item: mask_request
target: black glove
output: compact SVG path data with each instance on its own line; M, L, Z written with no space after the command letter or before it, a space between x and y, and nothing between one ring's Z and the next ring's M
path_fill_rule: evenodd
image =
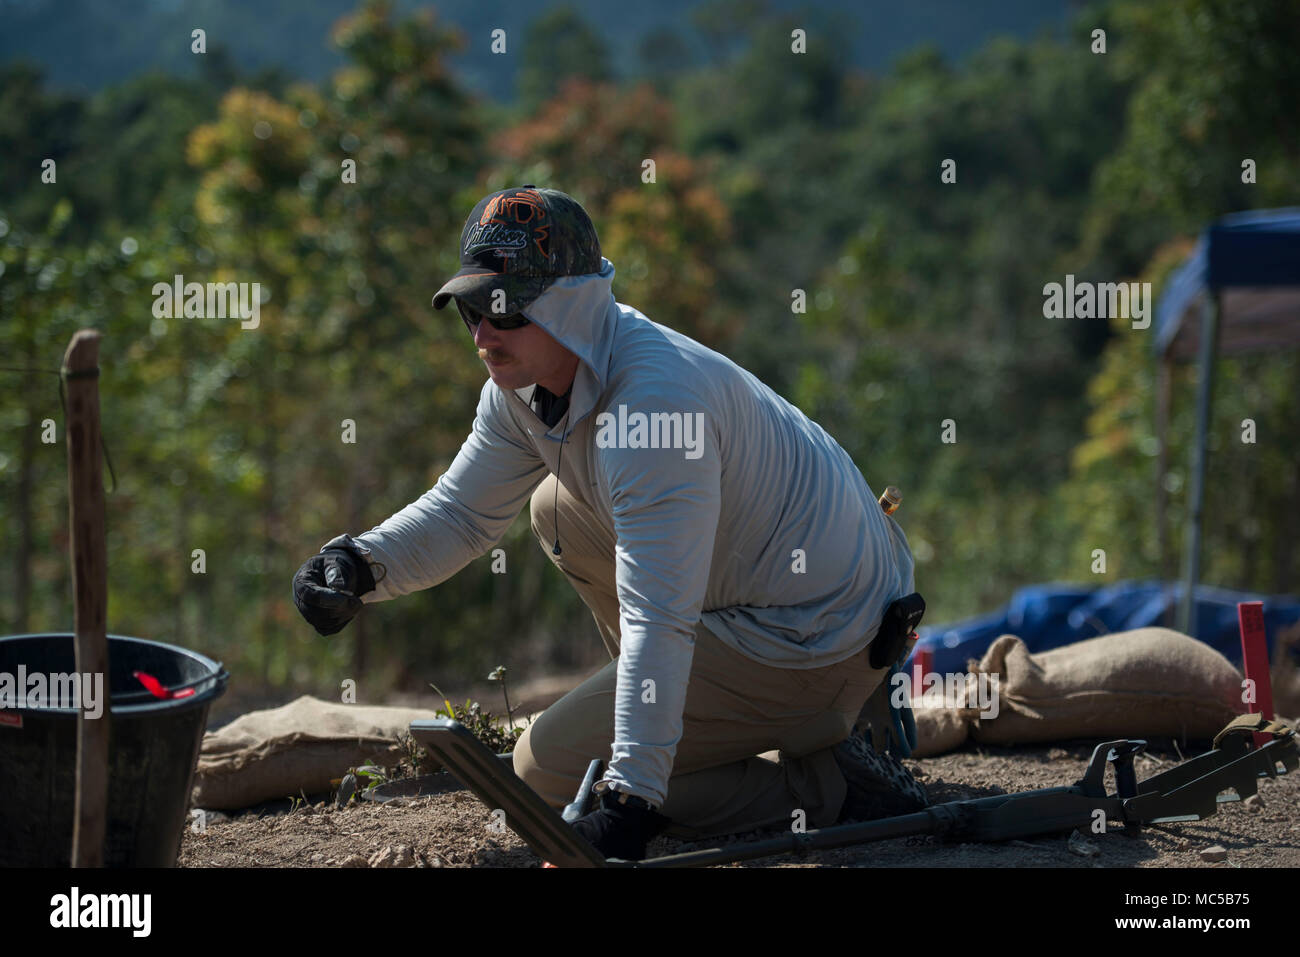
M620 803L621 794L608 788L601 796L598 809L573 822L572 828L590 843L606 858L614 857L635 862L644 859L648 842L665 828L671 821L637 798L629 796L628 803Z
M329 548L307 560L299 569L293 580L294 601L301 614L323 637L339 632L364 606L359 596L375 589L375 580L367 562L361 554L349 548L338 546Z

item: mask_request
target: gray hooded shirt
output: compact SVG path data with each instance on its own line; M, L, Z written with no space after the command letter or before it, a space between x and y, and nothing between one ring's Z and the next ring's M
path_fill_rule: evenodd
M449 469L426 494L354 541L388 572L364 601L380 601L439 584L498 543L548 471L612 530L616 539L615 572L620 609L620 649L611 758L605 778L614 787L662 805L680 736L696 626L701 622L722 641L745 656L776 667L810 669L838 663L861 651L873 639L889 602L913 591L913 558L900 526L885 514L849 455L820 427L731 360L613 299L613 265L603 259L601 273L559 279L524 312L580 360L566 418L549 428L529 404L534 387L505 391L489 379L483 386L472 430Z

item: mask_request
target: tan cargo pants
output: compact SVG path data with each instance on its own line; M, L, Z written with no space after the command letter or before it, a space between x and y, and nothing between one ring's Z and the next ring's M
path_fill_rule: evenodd
M674 823L667 833L691 839L743 831L762 826L790 826L802 812L807 828L834 825L846 795L846 784L830 748L848 736L864 704L888 671L870 669L866 650L841 663L818 669L790 669L764 665L730 648L701 624L697 630L680 737L663 811ZM514 771L557 810L572 801L592 758L611 758L617 665L616 659L544 711L526 730L514 749ZM590 510L560 487L556 504L556 478L549 475L531 498L532 530L551 555L557 509L562 553L552 558L590 609L612 659L619 652L619 606L615 584L615 539Z

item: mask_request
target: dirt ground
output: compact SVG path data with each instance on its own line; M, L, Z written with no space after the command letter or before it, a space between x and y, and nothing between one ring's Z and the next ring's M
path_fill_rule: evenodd
M456 790L432 796L400 799L384 804L362 802L340 809L327 800L290 809L287 803L235 815L211 814L201 833L186 832L178 864L185 867L539 867L541 862L512 832L492 833L489 812L469 791ZM1151 826L1132 838L1119 829L1088 837L1088 846L1071 848L1068 833L995 844L946 844L915 837L812 853L803 858L773 857L723 867L1037 867L1150 868L1173 867L1244 868L1300 866L1300 773L1262 780L1255 800L1225 804L1207 821ZM1072 784L1082 775L1095 743L1079 741L1051 747L969 748L941 756L905 762L928 789L933 803ZM1135 762L1139 780L1165 769L1181 759L1174 742L1156 742ZM692 849L696 846L661 837L650 845L650 856ZM774 836L771 832L735 836L734 841ZM731 840L710 840L699 847L716 846ZM1182 752L1186 757L1205 749L1200 746Z

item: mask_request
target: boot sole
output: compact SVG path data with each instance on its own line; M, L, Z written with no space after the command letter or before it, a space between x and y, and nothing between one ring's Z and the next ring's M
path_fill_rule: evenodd
M876 753L860 739L850 739L835 747L836 761L849 787L839 819L867 820L912 813L929 806L929 800L924 787L889 753Z

